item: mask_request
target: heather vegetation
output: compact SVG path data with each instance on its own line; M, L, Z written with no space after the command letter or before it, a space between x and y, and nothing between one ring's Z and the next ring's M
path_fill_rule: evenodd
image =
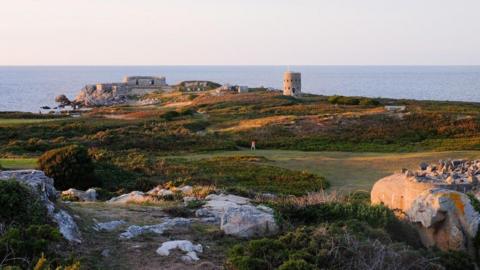
M416 269L473 269L472 260L468 255L456 252L441 252L423 248L413 227L399 220L393 211L381 206L370 206L368 192L330 198L330 183L321 169L307 172L296 166L289 166L252 152L248 155L243 154L254 140L258 149L317 151L383 152L405 152L455 150L478 150L480 145L479 104L382 99L355 97L305 95L299 98L286 97L274 92L258 89L252 93L219 95L203 92L189 93L181 92L148 94L144 99L157 100L159 104L144 106L119 106L94 108L77 118L63 116L10 113L0 113L0 157L10 161L16 158L38 159L37 167L55 179L55 186L58 190L95 188L99 199L103 200L132 191L148 191L157 186L168 187L193 186L202 198L213 192L224 192L251 198L255 204L265 204L274 209L281 231L275 236L250 240L225 238L216 232L211 243L225 261L228 269ZM0 205L13 210L0 212L1 243L0 260L13 252L23 260L12 260L8 264L31 268L36 261L41 267L59 264L51 246L60 242L58 232L45 219L45 212L25 187L10 181L0 181ZM161 213L176 217L189 217L205 203L193 200L184 205L178 203L177 193L161 201L165 206ZM385 105L403 105L408 109L404 112L388 112ZM243 150L241 155L216 156L211 153L226 150L233 152ZM199 238L206 240L206 228L198 228ZM91 228L92 224L82 220L82 228ZM12 162L7 167L16 168Z

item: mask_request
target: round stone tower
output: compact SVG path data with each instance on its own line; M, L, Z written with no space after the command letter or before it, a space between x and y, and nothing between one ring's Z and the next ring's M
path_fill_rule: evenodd
M283 94L289 96L297 96L301 94L301 73L288 71L284 73L284 85Z

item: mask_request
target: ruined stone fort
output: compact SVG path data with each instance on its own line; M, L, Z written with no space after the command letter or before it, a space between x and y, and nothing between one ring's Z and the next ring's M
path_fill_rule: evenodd
M92 88L96 90L103 91L126 92L134 94L140 94L153 91L160 90L164 87L168 86L165 77L141 76L126 76L121 83L102 83L91 85L87 85L87 87Z

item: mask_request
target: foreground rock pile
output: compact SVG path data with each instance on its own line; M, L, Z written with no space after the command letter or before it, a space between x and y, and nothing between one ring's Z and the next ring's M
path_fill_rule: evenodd
M204 222L217 224L226 234L246 238L257 236L262 236L274 234L278 231L278 227L274 218L273 210L265 206L254 206L248 198L232 195L218 194L211 194L203 198L194 197L193 188L190 186L168 189L159 186L145 193L144 192L136 191L110 199L107 203L114 204L118 204L135 203L139 204L148 203L155 203L160 201L165 198L179 197L183 199L186 205L191 202L196 201L204 205L194 213L199 218ZM144 228L135 228L131 229L138 232Z
M371 193L371 200L373 204L383 204L392 209L400 210L407 220L417 225L423 243L427 246L436 246L444 250L461 250L468 251L472 254L476 252L474 243L478 233L478 227L480 223L480 215L474 207L467 193L474 197L480 198L478 177L480 177L480 161L456 160L440 161L436 164L421 163L417 171L405 170L379 180L374 186Z
M420 170L413 172L406 170L404 171L407 177L411 177L418 182L430 182L436 184L444 184L449 185L456 184L460 185L465 184L477 185L479 182L478 180L480 176L480 160L468 161L470 160L452 160L444 161L440 160L438 164L430 164L424 163L420 164Z

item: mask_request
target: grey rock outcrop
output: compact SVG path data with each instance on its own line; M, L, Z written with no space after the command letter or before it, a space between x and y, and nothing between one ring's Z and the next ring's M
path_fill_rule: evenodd
M98 87L95 85L88 85L81 89L80 92L75 99L75 103L80 104L84 106L108 106L118 104L124 104L127 100L125 87L112 84L111 87Z
M109 232L113 231L119 227L127 223L123 220L116 220L118 221L114 221L99 223L95 223L93 227L94 230L99 231L104 231Z
M62 192L62 196L66 196L77 199L78 201L87 202L93 202L97 200L97 196L96 191L95 189L91 188L86 191L83 191L72 188Z
M219 223L220 227L226 234L244 238L274 234L278 231L278 226L275 221L273 211L271 208L264 206L253 206L248 198L232 195L221 195L210 195L206 197L207 201L203 208L196 211L196 216L209 219L214 222Z
M56 207L54 203L57 199L58 193L54 187L54 180L46 176L42 171L34 170L20 170L16 171L0 171L0 180L8 180L12 179L23 183L31 188L39 197L46 208L49 216L58 226L60 232L64 238L71 242L75 242L80 243L81 241L80 233L77 225L72 216L65 211Z
M178 188L166 189L160 186L158 186L145 193L139 191L135 191L115 197L106 202L111 203L117 204L134 203L154 203L163 198L166 197L175 195L176 193L180 193L182 196L191 195L193 190L192 186L186 186Z
M120 239L131 239L145 233L151 233L162 234L166 231L175 228L189 227L191 223L191 219L181 218L175 218L173 219L168 219L161 224L142 226L133 225L127 228L127 230L120 235Z

